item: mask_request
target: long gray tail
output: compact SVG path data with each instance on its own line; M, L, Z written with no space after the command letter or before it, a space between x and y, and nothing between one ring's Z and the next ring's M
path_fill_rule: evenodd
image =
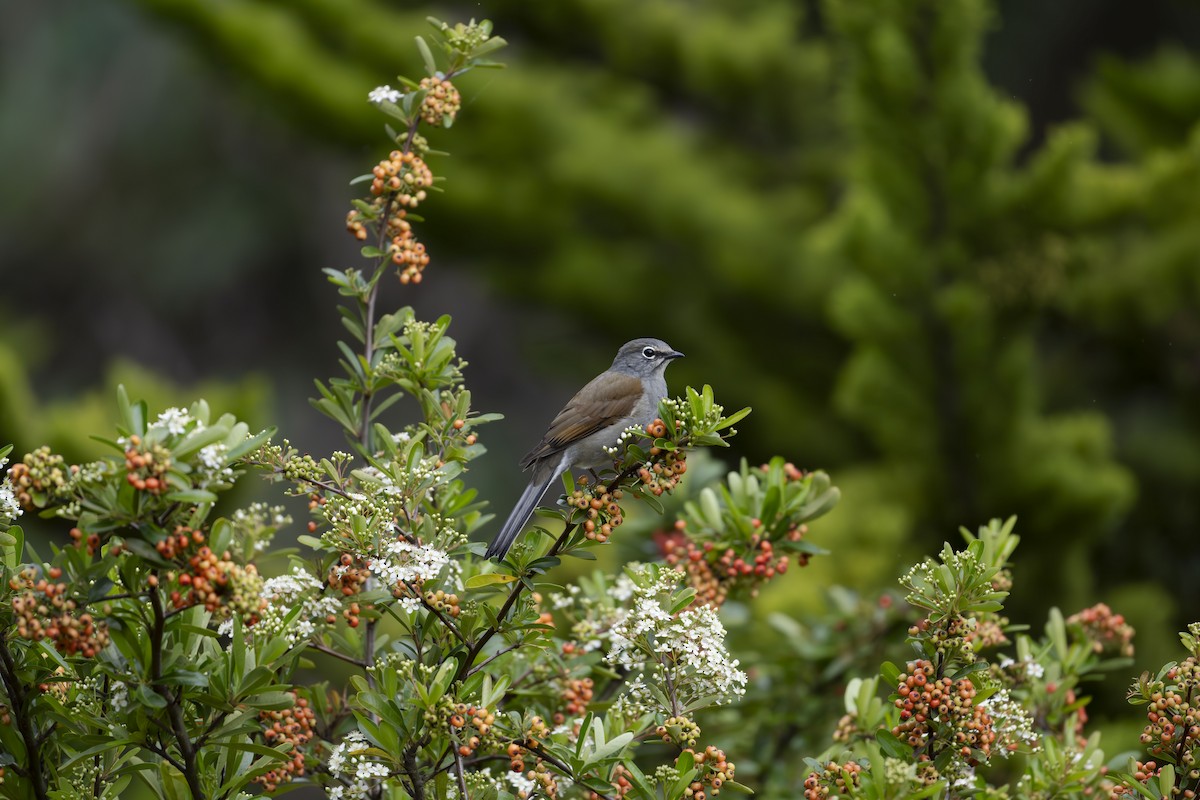
M544 478L540 473L548 471L536 468L530 482L521 495L499 533L491 543L486 553L487 558L503 558L533 513L538 502L552 481L557 477L557 473L552 472Z

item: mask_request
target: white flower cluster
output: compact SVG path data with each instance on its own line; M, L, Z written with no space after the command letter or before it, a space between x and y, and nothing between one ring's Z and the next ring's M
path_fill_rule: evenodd
M202 477L201 486L212 482L231 479L234 471L226 465L228 449L224 443L214 443L201 448L198 454L199 462L199 471Z
M255 502L246 508L236 510L232 516L233 525L247 536L253 538L255 552L262 552L268 547L273 537L274 530L292 523L293 519L282 505L271 506L262 502Z
M189 425L195 424L195 431L203 430L205 426L193 417L184 409L173 407L167 409L160 414L157 419L150 427L165 429L169 435L183 435L187 430Z
M284 506L280 505L269 506L262 502L255 502L246 508L236 510L233 515L233 519L237 522L260 527L271 526L280 527L292 522L292 518L287 514Z
M523 773L510 771L505 776L509 783L513 788L515 794L519 797L532 797L538 785L535 780L526 777Z
M371 485L371 489L389 497L400 497L403 493L401 489L390 476L373 466L367 466L358 471L364 476Z
M612 585L603 586L604 595L600 595L598 586L595 594L574 583L568 584L565 592L551 592L547 594L547 600L552 610L564 612L570 632L570 636L584 653L591 652L603 646L613 626L627 615L627 609L623 607L633 596L636 586L627 574L619 574Z
M383 85L375 88L368 93L368 98L369 102L377 104L384 102L398 103L403 95L399 90L393 89L388 85Z
M128 685L121 681L113 681L110 685L110 694L107 701L110 709L115 712L119 712L129 705L129 698Z
M20 516L23 512L15 496L15 490L9 478L5 477L0 483L0 523L8 523ZM1 470L8 459L0 459L0 468Z
M446 552L428 545L417 545L401 539L392 541L385 545L382 552L371 560L371 571L387 586L394 586L399 582L412 583L420 579L430 580L437 577L450 561Z
M328 764L330 774L344 783L341 785L331 787L328 791L329 800L367 800L381 780L385 780L391 776L391 771L387 766L371 759L365 752L371 745L363 734L357 730L347 733L342 742L335 747L331 753Z
M336 597L315 595L324 587L322 583L300 567L294 567L292 573L270 579L265 582L260 595L267 603L260 616L260 620L253 628L253 632L286 637L292 647L307 640L316 632L318 622L333 614L337 614L342 609ZM299 611L292 616L293 610L298 607Z
M716 613L708 606L686 610L673 617L668 606L681 574L664 570L656 580L635 588L632 608L614 624L610 632L611 645L605 659L608 663L643 672L627 690L633 703L644 702L653 695L644 687L643 678L661 688L682 707L706 697L716 697L715 705L731 702L745 693L747 675L738 669L739 661L731 658L724 642L726 632ZM667 708L673 714L677 709Z
M996 741L993 752L997 752L1006 758L1015 746L1028 745L1033 752L1039 749L1039 737L1033 730L1034 721L1022 705L1011 697L1007 689L1003 688L983 700L980 704L992 718L993 727L996 733Z

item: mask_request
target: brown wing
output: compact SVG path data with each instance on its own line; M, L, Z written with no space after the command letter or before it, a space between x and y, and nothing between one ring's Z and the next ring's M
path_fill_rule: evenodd
M522 469L527 468L535 462L557 454L586 437L630 415L642 393L641 380L636 377L613 372L606 372L589 382L571 399L552 421L542 440L521 462Z

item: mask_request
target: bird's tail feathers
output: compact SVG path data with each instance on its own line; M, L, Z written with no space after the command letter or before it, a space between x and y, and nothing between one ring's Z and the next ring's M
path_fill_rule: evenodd
M546 477L536 474L522 493L505 523L486 551L486 559L503 558L532 515L538 502L558 473L551 473Z

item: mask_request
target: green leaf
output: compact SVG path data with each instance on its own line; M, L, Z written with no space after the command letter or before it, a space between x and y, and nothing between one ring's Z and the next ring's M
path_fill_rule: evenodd
M165 500L172 502L197 505L206 504L213 504L219 499L217 495L210 491L199 489L191 489L167 493L164 497Z
M886 729L881 729L876 732L875 738L878 743L885 754L893 758L904 760L910 760L913 756L913 750L896 736Z
M136 695L142 705L157 709L161 709L167 707L167 700L147 685L141 683L136 690Z
M1175 770L1173 764L1164 764L1161 768L1158 778L1158 785L1161 795L1165 798L1171 797L1175 786Z
M724 790L729 790L735 793L753 795L754 791L749 787L732 780L727 780L720 786Z
M427 75L433 76L438 72L437 65L432 52L422 36L415 36L415 41L422 58Z
M730 427L743 419L751 413L751 407L746 407L722 419L712 430L719 431Z
M479 588L490 585L511 583L519 579L516 576L499 573L486 573L472 576L465 581L465 588L470 589Z

